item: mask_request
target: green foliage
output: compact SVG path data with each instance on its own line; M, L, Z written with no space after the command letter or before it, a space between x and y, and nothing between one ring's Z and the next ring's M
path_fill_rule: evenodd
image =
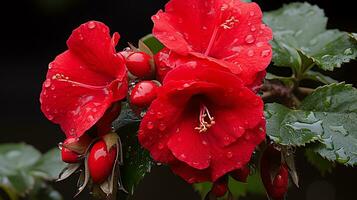
M256 172L255 173L249 176L247 180L247 183L244 183L237 181L229 176L228 185L229 191L230 191L233 197L233 199L239 199L240 197L244 197L248 195L248 194L261 195L265 195L265 190L259 174L260 173ZM194 189L199 193L202 199L206 198L205 197L211 189L213 184L210 182L203 182L205 183L201 183L193 184ZM220 198L223 199L225 198Z
M309 148L308 147L305 151L305 155L310 164L312 165L319 170L322 176L323 176L327 173L331 173L333 168L335 167L335 164L325 159L318 154L314 152L314 151Z
M149 34L139 40L139 49L149 54L150 55L154 55L160 51L160 50L164 48L164 45L157 39L151 34Z
M26 197L29 199L35 199L37 193L42 191L41 196L42 199L51 199L56 200L62 198L59 194L51 188L46 186L45 180L53 180L57 178L60 172L66 165L60 160L60 152L57 148L50 151L43 155L37 150L31 146L23 143L15 144L4 144L0 145L0 188L4 190L11 199L16 199L19 197ZM48 197L45 198L43 191L47 191Z
M264 20L273 30L274 34L274 40L272 41L273 53L273 61L276 66L291 67L297 76L301 79L310 77L304 77L304 73L316 65L322 69L331 71L335 68L339 68L343 64L357 57L357 40L349 34L338 30L326 30L327 20L324 14L324 11L316 6L313 6L307 3L292 3L277 10L265 13Z
M133 193L136 186L142 180L146 174L150 172L153 163L150 156L148 151L144 150L139 143L137 137L137 133L138 127L140 120L133 112L126 102L123 106L122 111L118 119L113 122L113 126L114 126L123 142L122 147L124 158L124 165L120 167L121 176L124 188L128 191L129 195L128 198L130 198Z
M301 146L316 140L317 144L313 147L313 151L318 153L323 157L329 160L338 162L347 165L355 165L357 161L357 124L355 123L357 120L357 90L350 85L341 84L333 84L317 88L316 91L306 98L304 100L298 110L293 110L278 104L266 104L267 133L271 139L277 143L284 145L297 146Z

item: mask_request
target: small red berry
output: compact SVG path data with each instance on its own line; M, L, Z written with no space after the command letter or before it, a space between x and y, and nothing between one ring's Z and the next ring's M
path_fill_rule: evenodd
M242 182L246 182L248 177L250 173L250 170L248 165L244 166L243 168L236 170L232 172L231 173L230 175L236 180Z
M94 183L101 183L112 173L112 169L113 169L116 157L117 152L115 147L111 148L109 152L108 153L107 147L104 141L100 140L96 143L95 143L90 151L88 159L88 165L90 174Z
M217 180L217 181L213 183L213 188L212 186L211 192L217 197L221 197L225 195L227 193L228 189L228 181L227 177L223 177Z
M142 81L138 83L137 83L132 90L129 98L131 105L138 106L136 107L142 108L150 106L151 102L157 97L157 91L159 87L156 82L150 81Z
M150 62L151 57L147 54L143 52L135 52L131 54L126 58L126 65L130 73L135 76L139 78L147 78L151 76L152 74L152 72Z
M62 147L61 151L62 161L68 163L78 163L79 161L80 155L64 147Z

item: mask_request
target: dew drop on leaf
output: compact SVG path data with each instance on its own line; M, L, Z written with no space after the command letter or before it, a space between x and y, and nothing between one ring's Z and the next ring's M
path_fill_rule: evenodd
M342 164L343 164L347 163L350 159L350 157L346 155L346 153L343 147L335 151L336 159L336 161Z

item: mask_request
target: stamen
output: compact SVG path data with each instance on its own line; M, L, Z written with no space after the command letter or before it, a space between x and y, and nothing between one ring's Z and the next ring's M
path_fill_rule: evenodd
M200 124L198 127L194 127L196 128L194 129L199 131L199 133L206 132L211 126L215 124L214 117L212 116L211 115L207 107L203 104L200 105L200 109L199 120ZM207 119L208 121L205 120Z
M95 86L82 83L70 80L69 81L69 77L67 77L62 74L56 74L51 78L54 80L65 82L71 83L73 85L71 86L76 86L85 88L89 89L100 90L104 89L108 86Z

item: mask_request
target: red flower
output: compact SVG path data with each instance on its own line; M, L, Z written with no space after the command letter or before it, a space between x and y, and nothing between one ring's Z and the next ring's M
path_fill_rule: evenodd
M113 37L110 39L109 28L101 22L91 21L82 25L73 31L67 42L68 50L56 57L54 61L50 63L46 79L43 85L40 98L42 111L49 120L60 125L62 129L68 137L80 137L100 119L112 103L122 99L126 96L127 90L127 75L124 61L122 57L116 55L115 47L120 37L118 33L114 33Z
M151 154L156 161L170 165L174 172L190 183L205 181L214 181L228 172L244 167L250 159L252 153L256 145L260 143L265 137L265 122L263 116L263 103L260 97L256 96L252 91L245 87L240 79L228 71L211 66L212 63L199 63L192 61L169 72L163 81L163 85L159 90L157 99L153 101L141 123L138 136L140 142Z
M165 12L160 10L157 14L152 17L154 23L153 34L169 49L173 51L160 59L169 64L167 68L173 68L177 65L176 62L182 62L182 60L176 58L170 59L170 57L184 56L184 59L199 58L208 60L230 69L233 73L238 74L246 85L253 83L256 78L257 72L264 71L271 61L272 53L271 47L268 42L272 39L272 32L270 28L262 24L262 13L258 5L254 3L247 3L236 0L172 0L165 6Z

